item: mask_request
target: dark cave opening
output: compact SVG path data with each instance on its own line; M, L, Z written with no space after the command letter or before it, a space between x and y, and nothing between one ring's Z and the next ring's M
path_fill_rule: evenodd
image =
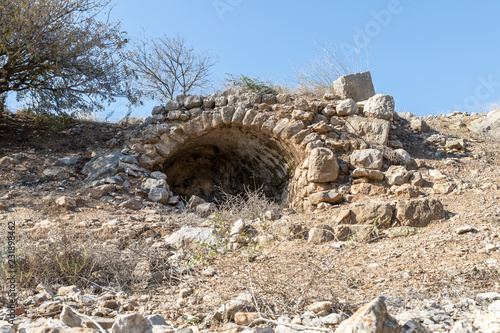
M186 200L192 195L196 195L208 201L215 202L223 199L224 193L233 195L242 194L249 190L260 190L268 197L278 202L286 202L287 194L287 188L293 168L293 158L289 151L279 142L263 135L247 132L235 128L229 129L225 128L211 131L186 143L175 153L165 161L163 170L167 175L167 180L171 190Z

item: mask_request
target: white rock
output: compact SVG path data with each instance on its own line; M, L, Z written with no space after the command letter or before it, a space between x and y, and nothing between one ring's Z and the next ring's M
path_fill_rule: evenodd
M477 299L480 300L490 302L498 300L500 300L500 293L494 292L489 292L485 293L480 293L476 295Z
M143 333L147 330L150 325L150 322L142 316L138 314L130 314L126 315L119 316L115 323L113 325L111 329L111 333Z

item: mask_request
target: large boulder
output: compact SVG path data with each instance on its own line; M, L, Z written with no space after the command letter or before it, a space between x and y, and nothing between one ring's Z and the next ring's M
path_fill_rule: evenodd
M480 118L474 121L468 126L471 131L478 132L488 134L496 138L500 138L500 109L498 109L488 113L485 118Z
M370 169L380 170L383 164L383 153L376 149L361 149L359 150L354 150L350 156L350 160L351 164L355 167L359 167L363 168Z
M346 75L339 78L333 82L333 88L338 95L343 99L352 99L355 101L361 101L366 100L376 94L375 93L370 72L366 70L366 72L359 73Z
M444 207L440 201L436 199L430 199L426 198L424 199L420 199L400 201L396 203L396 219L399 220L402 225L406 226L423 227L428 225L431 221L436 220L443 219L445 215Z
M351 222L354 224L364 224L376 226L387 227L391 226L391 222L393 215L393 208L390 203L380 202L370 202L368 203L359 205L352 208L351 213Z
M369 117L389 120L393 120L395 105L393 97L389 95L377 94L368 99L365 105L364 110L364 114Z
M360 137L370 144L377 145L387 145L389 135L390 125L390 121L383 119L374 118L370 118L359 116L354 115L347 118L346 121L346 128L348 132L356 135Z
M334 181L337 179L339 171L339 167L336 156L329 148L319 147L312 150L309 158L308 171L308 175L307 177L309 181L321 183Z
M121 158L125 156L121 152L117 151L113 151L111 152L97 155L84 165L82 169L82 173L88 177L84 181L92 181L100 178L107 175L114 175L117 173Z

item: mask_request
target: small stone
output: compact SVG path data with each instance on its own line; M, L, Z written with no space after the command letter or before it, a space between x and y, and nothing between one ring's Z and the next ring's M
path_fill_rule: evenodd
M336 110L337 115L342 116L346 116L359 113L358 112L358 108L355 101L351 99L347 99L342 101L337 105Z
M322 202L330 203L334 204L340 202L342 199L342 195L333 190L329 190L331 191L323 191L311 194L309 197L309 201L312 205L316 205Z
M142 202L138 200L134 199L129 199L119 204L120 209L121 208L125 208L133 210L138 210L142 208Z
M308 242L310 243L317 244L321 244L327 242L328 242L334 239L334 230L330 227L326 225L309 229L308 238Z
M64 157L57 160L55 164L57 166L70 166L74 165L78 163L80 159L80 157L74 156L66 156L68 157Z
M239 312L235 314L234 319L234 320L237 325L245 325L249 324L255 320L260 318L259 313L253 312Z
M119 306L118 301L110 299L112 300L106 300L101 303L102 307L111 309L115 309Z
M185 298L193 294L194 290L195 289L189 288L184 288L180 290L179 291L179 297L181 298Z
M395 166L393 165L386 171L385 176L389 185L400 185L404 184L408 182L410 177L410 174L405 167L401 166Z
M187 209L191 209L195 208L199 205L206 202L205 201L205 200L195 195L192 195L189 200L186 207Z
M456 233L460 235L465 233L473 231L475 229L471 226L469 225L467 226L463 226L456 229Z
M151 323L142 316L138 314L128 314L119 316L115 323L113 325L111 329L111 333L142 333L146 331Z
M65 305L60 315L59 319L64 323L70 327L81 327L82 320L81 319L70 307Z
M63 196L56 199L56 204L60 206L61 207L71 209L71 208L75 208L77 205L75 200L71 198L66 196Z
M430 130L429 126L428 125L424 120L416 118L417 119L412 119L410 122L410 127L413 131L422 132L426 132Z
M230 233L231 236L237 235L241 235L244 231L247 226L244 220L240 219L236 221L231 228Z
M169 196L169 191L163 188L151 188L148 194L148 197L151 201L160 203L165 204L168 202Z
M196 206L196 211L200 216L205 217L209 216L209 215L217 210L217 208L215 204L211 203L203 203Z
M433 187L432 187L437 193L442 194L446 194L450 193L453 189L453 186L449 183L445 181L441 181L441 182L434 183Z
M59 288L57 292L58 295L62 296L66 296L70 294L79 292L80 291L76 286L72 285L73 286L64 286Z
M159 171L155 171L151 173L151 177L152 177L159 180L165 180L167 179L167 175L164 173Z
M264 213L264 218L268 221L273 221L277 220L281 218L281 215L277 212L273 210L269 210Z
M324 301L320 302L316 302L309 305L307 307L308 310L313 312L317 314L318 313L322 311L331 311L331 308L332 310L334 304L330 301Z

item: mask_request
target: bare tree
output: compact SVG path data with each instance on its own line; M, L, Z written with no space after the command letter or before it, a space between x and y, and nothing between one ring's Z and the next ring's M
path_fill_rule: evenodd
M120 54L123 45L127 42L125 33L120 30L119 22L110 23L98 19L106 16L110 0L0 0L0 95L16 91L18 99L23 99L37 111L44 112L84 111L103 107L102 102L113 102L116 97L132 97L125 79L125 73Z
M186 94L195 90L206 88L210 81L211 69L218 61L209 53L196 53L192 47L186 45L185 39L179 36L173 37L164 36L157 39L142 37L138 42L134 43L132 50L128 52L127 59L130 64L130 70L134 75L136 79L136 86L140 88L147 97L163 101L167 99L172 99L178 94Z

